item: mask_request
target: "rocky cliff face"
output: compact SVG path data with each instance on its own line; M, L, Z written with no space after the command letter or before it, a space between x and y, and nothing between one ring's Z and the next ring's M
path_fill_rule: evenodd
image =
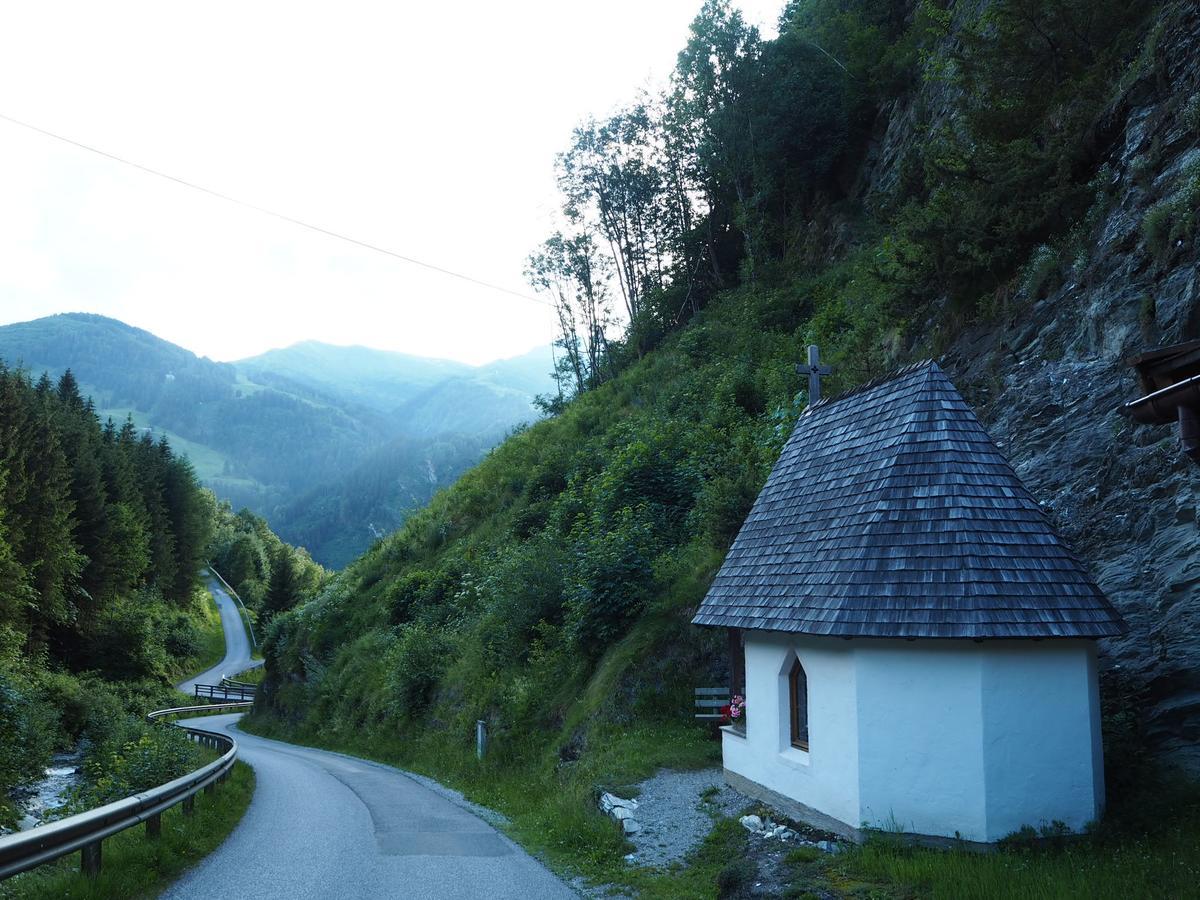
M1105 663L1120 667L1147 688L1146 729L1152 745L1174 760L1200 772L1200 522L1197 511L1199 470L1178 452L1176 426L1151 427L1132 424L1116 411L1141 392L1125 358L1154 347L1200 337L1199 251L1190 220L1200 196L1200 4L1189 2L1167 7L1098 129L1106 194L1083 254L1055 265L1061 285L1039 300L1017 298L1006 317L967 330L947 348L941 360L1030 487L1128 621L1129 634L1102 644ZM892 112L864 183L885 188L906 141L918 140L907 103ZM1159 231L1147 238L1146 217L1163 205Z

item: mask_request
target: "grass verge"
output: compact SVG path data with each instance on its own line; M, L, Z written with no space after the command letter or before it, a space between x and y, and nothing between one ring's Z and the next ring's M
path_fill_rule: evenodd
M789 896L869 897L878 900L909 900L914 897L935 900L1127 900L1131 898L1200 897L1200 785L1180 777L1149 776L1136 793L1113 806L1103 824L1086 836L1042 841L1011 841L994 853L981 854L962 850L938 850L909 846L896 835L880 835L835 857L792 858L792 880Z
M248 637L252 635L258 636L253 627L248 611L241 603L235 602L242 625ZM259 660L264 659L260 648L253 639L251 642L251 660Z
M244 763L238 761L229 779L211 794L202 793L197 796L194 815L186 817L179 805L163 814L161 837L153 841L146 838L143 827L134 827L106 840L103 845L103 870L96 879L88 879L79 873L79 855L75 854L0 883L0 897L4 900L109 900L113 898L141 898L155 896L182 873L217 848L240 821L248 806L254 790L254 771Z
M206 618L201 633L201 650L190 667L190 671L195 672L205 671L219 664L225 655L226 647L226 642L218 607L210 594L205 602Z
M255 667L243 670L235 674L228 676L231 680L249 684L261 684L265 676L265 667L260 666Z

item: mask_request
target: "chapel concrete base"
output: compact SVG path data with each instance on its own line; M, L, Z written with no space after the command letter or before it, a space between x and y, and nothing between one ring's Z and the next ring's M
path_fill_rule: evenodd
M837 835L842 838L860 844L871 834L871 830L859 829L783 795L761 784L726 768L722 770L727 784L739 792L768 805L794 820ZM998 845L930 835L899 832L888 835L913 844L943 849L962 849L978 852L990 852L997 849Z

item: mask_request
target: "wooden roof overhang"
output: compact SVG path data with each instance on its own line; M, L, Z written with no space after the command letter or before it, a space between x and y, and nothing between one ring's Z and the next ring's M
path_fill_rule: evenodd
M1195 462L1200 463L1200 340L1194 340L1150 351L1130 358L1126 362L1136 370L1144 396L1121 406L1119 411L1141 424L1161 425L1179 421L1181 450Z

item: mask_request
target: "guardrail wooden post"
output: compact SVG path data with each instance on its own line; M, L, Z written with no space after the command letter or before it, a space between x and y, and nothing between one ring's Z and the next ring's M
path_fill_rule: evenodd
M90 878L95 878L101 870L102 858L102 841L96 841L85 845L81 850L81 870L84 875Z
M158 839L161 835L161 814L154 814L146 819L145 825L146 837L149 839Z
M189 816L193 814L194 810L194 794L185 798L181 803L182 811L185 816Z

